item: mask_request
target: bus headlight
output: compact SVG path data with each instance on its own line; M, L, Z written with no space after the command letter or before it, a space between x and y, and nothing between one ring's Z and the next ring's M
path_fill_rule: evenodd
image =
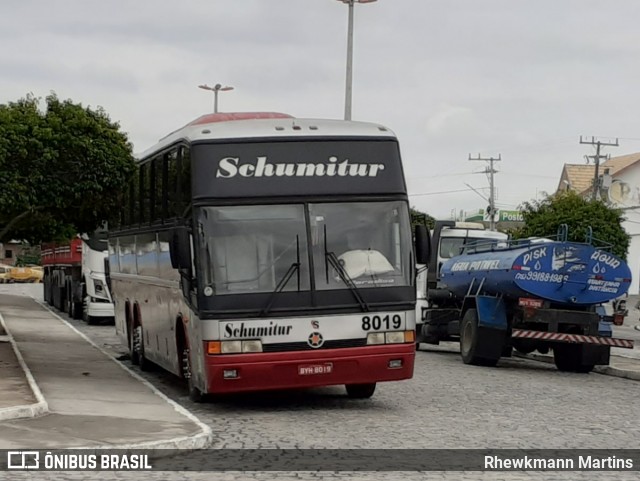
M242 352L245 353L251 353L262 352L262 345L260 340L248 340L246 341L242 341Z
M385 333L379 332L372 332L374 333L369 333L367 336L367 345L371 345L384 344L385 342Z
M409 331L400 331L376 332L368 333L367 338L367 345L395 344L415 342L415 334L413 330Z
M246 353L253 353L262 352L262 345L260 340L247 340L243 341L237 340L232 341L225 341L221 342L221 354Z
M386 332L385 335L385 342L388 343L403 343L405 342L405 338L404 331L395 331L393 332Z
M225 341L221 343L221 353L223 354L234 353L238 353L242 352L242 341L236 340L238 341Z

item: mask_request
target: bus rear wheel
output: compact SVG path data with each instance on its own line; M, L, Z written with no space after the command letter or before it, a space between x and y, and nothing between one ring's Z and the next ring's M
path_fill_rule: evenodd
M368 383L366 384L349 384L345 386L347 393L348 397L355 399L367 399L372 397L375 391L376 387L376 383Z
M150 361L145 357L144 350L144 343L143 330L141 325L138 321L134 326L132 340L132 351L131 358L133 363L138 365L142 371L149 371L152 369L152 365Z

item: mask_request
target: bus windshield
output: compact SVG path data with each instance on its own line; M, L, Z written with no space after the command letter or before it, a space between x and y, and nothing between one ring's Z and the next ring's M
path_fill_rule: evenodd
M310 291L312 277L316 289L323 290L351 288L344 283L352 283L358 288L397 286L411 285L409 222L407 205L403 201L388 202L316 203L308 205L308 217L303 204L201 207L197 215L197 234L196 238L200 283L206 295ZM313 273L309 263L309 249L313 259Z
M263 205L257 206L205 207L200 209L198 217L198 248L203 288L212 287L211 294L233 294L271 292L287 277L287 273L296 263L296 273L280 290L285 291L309 290L309 267L307 249L307 239L303 205Z
M313 251L316 289L321 290L345 288L345 281L330 261L332 256L339 262L343 274L359 288L410 285L409 275L410 241L406 233L410 231L406 203L395 202L368 202L312 204L309 207L313 240Z

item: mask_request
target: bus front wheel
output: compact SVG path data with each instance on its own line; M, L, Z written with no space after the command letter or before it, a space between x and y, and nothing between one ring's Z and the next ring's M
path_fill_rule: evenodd
M367 384L349 384L345 386L347 393L348 397L355 399L366 399L372 397L375 391L376 387L376 383L369 383Z
M187 383L188 395L190 400L196 403L201 403L206 401L206 396L195 384L193 380L192 369L191 354L186 336L182 342L182 350L181 354L182 362L182 375Z

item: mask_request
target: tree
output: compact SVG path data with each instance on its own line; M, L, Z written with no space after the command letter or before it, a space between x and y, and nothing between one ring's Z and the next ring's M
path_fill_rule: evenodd
M416 225L426 225L428 229L432 229L434 225L435 219L431 216L418 210L411 206L410 210L412 230Z
M68 100L60 101L54 93L46 97L44 111L39 108L41 100L31 95L17 101L0 105L0 240L18 239L36 243L41 241L69 238L76 233L92 232L105 222L111 222L117 219L125 189L134 170L134 162L131 144L117 123L112 122L102 107L94 110Z
M547 197L543 200L524 203L520 208L523 213L525 226L513 232L514 238L519 238L535 236L540 237L547 237L555 234L561 224L566 224L568 228L568 241L585 242L587 236L588 228L592 228L593 238L604 243L611 244L611 252L625 260L630 238L622 226L624 219L622 211L608 206L604 202L588 200L571 191L566 191Z

